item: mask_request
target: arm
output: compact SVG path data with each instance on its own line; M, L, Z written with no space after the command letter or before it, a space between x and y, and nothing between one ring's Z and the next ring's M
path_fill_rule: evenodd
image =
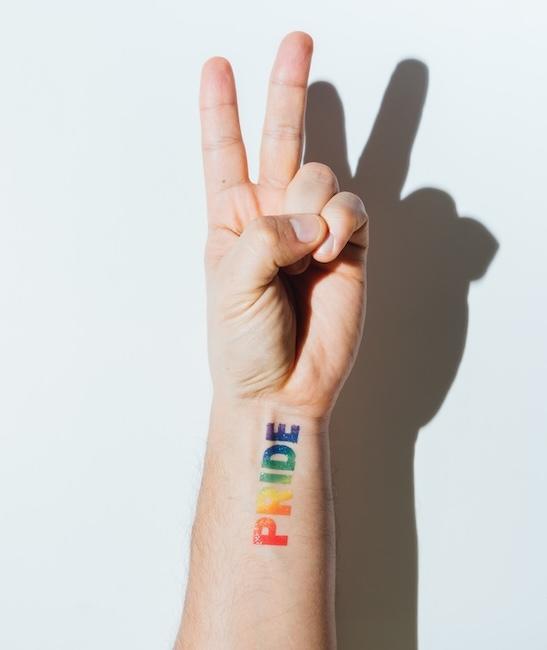
M368 235L366 211L359 196L341 191L333 171L319 162L300 165L307 84L312 51L311 37L298 31L284 37L272 69L260 155L259 183L251 183L239 125L235 84L229 62L216 56L203 65L200 95L203 155L210 229L204 258L207 281L209 359L214 391L204 468L191 541L190 573L176 650L234 650L288 648L328 650L335 649L334 596L335 545L328 431L332 408L355 359L362 332L365 307L365 272Z
M204 472L192 537L190 571L180 648L198 649L263 649L283 647L329 649L335 647L334 626L334 547L332 501L326 423L270 405L231 403L213 403ZM298 442L280 442L266 440L267 425L274 421L273 431L279 431L279 421L299 426ZM294 455L291 459L282 454L271 456L287 469L281 470L264 467L264 452L276 444L288 447ZM291 483L270 483L272 476Z

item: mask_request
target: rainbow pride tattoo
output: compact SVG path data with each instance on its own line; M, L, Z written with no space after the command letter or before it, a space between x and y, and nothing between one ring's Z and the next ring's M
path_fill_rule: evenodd
M256 512L263 515L256 521L253 532L253 543L261 545L278 545L283 546L288 544L288 535L277 535L277 522L272 516L289 516L291 512L291 505L287 503L293 496L292 490L285 486L291 485L292 473L295 469L296 455L294 450L289 444L297 444L300 429L299 425L291 425L290 432L287 432L285 424L279 423L276 431L273 421L266 425L266 440L275 442L264 450L262 461L262 469L259 480L266 485L260 489L257 497Z

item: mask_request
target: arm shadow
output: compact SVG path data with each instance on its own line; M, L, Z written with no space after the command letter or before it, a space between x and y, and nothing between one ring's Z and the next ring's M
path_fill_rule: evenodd
M362 196L370 218L367 309L363 340L353 370L340 395L332 417L331 438L337 531L337 566L336 607L338 646L343 650L417 650L417 613L418 551L415 515L413 465L415 444L420 429L433 418L441 406L456 375L466 342L468 315L468 292L471 281L483 277L499 246L492 234L475 219L458 215L455 202L448 193L428 186L401 197L409 166L411 151L425 102L428 80L428 66L417 60L403 60L395 67L366 145L353 175L348 164L343 107L335 87L323 81L312 84L308 92L304 162L319 161L328 164L338 176L340 188Z

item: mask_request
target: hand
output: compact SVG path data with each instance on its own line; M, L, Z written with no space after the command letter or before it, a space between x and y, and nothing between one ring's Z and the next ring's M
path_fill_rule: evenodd
M262 399L316 418L329 416L337 396L355 360L362 333L366 299L366 260L368 241L368 220L362 200L356 195L341 190L332 169L317 161L301 166L304 120L308 78L313 48L312 38L304 32L292 32L283 38L272 69L261 145L258 183L250 182L246 154L241 134L234 77L229 61L214 56L203 63L200 96L203 156L209 229L204 258L207 284L209 359L215 396L228 399Z

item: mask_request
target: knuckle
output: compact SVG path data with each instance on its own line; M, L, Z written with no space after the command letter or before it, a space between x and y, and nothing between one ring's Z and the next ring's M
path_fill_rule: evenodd
M266 127L264 130L264 136L265 136L276 141L290 141L288 142L300 141L302 134L301 129L291 124L279 123L270 127Z
M214 139L208 140L204 140L202 146L203 151L208 152L221 150L235 145L239 145L241 141L240 136L225 134Z
M302 166L302 173L309 176L313 181L332 186L334 188L338 188L338 180L332 169L326 164L318 162L309 162Z
M368 217L364 203L360 196L354 193L347 191L343 191L336 195L336 201L339 205L341 210L342 210L351 215L360 225L368 224Z
M277 220L271 216L266 215L257 217L250 221L248 227L253 238L258 244L267 248L271 248L276 244L279 239L279 229Z
M325 216L329 220L345 220L353 218L353 211L350 206L347 205L340 201L341 202L334 202L324 208L321 214Z
M356 194L349 191L341 191L337 196L341 200L348 204L354 208L364 210L364 204L360 196Z

